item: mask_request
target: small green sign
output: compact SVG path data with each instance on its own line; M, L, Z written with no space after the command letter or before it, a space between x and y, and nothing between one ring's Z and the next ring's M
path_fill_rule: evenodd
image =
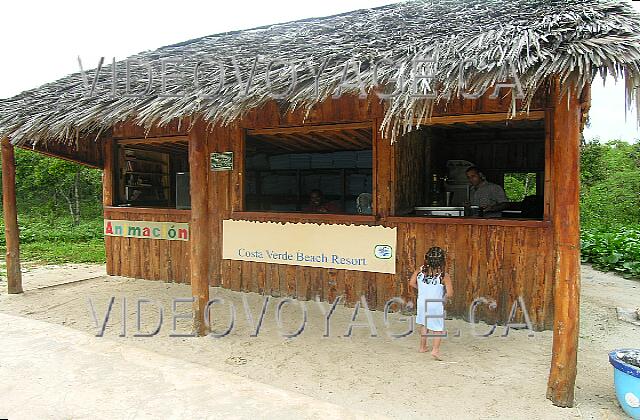
M233 152L224 152L220 153L211 153L210 158L210 165L211 171L229 171L233 169Z

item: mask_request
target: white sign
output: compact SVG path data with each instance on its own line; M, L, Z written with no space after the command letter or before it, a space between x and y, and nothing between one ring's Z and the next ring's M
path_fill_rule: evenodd
M223 224L223 259L305 266L395 274L397 229L380 226L354 225L321 225L315 224L260 222L225 220Z

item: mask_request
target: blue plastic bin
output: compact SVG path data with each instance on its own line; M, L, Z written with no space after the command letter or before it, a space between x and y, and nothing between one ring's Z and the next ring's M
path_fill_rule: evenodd
M617 398L620 405L626 413L634 419L640 419L640 368L628 364L618 358L617 353L628 351L635 349L618 349L609 353L609 360L614 368L614 382Z

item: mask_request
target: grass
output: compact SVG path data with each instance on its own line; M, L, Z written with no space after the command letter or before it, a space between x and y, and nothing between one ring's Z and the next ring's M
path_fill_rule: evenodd
M21 259L31 262L42 264L79 263L105 263L105 252L104 241L100 239L93 239L82 242L67 242L53 241L32 243L21 245Z
M103 235L103 224L101 216L83 220L78 226L73 226L70 218L66 216L27 214L19 214L21 260L41 264L78 263L105 263L105 251ZM0 218L0 252L5 253L4 227Z

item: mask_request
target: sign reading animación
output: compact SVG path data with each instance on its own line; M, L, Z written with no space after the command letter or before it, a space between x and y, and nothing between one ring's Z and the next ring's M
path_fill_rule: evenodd
M396 266L395 262L397 234L396 228L389 228L380 226L326 225L295 223L281 223L226 220L223 223L223 259L304 266L395 274Z
M104 219L104 235L109 236L150 239L164 240L189 241L189 227L188 223L161 222L143 221L115 220L110 220Z

